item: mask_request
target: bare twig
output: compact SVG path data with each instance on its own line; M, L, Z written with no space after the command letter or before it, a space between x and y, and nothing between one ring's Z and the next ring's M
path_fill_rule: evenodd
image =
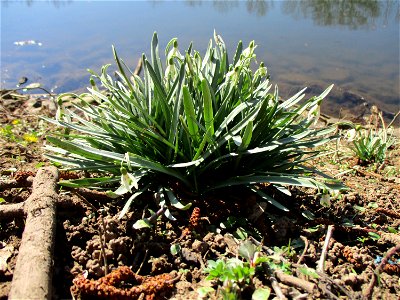
M374 287L378 277L381 272L384 265L387 264L390 257L400 250L400 243L390 249L389 250L385 255L373 274L370 283L368 287L365 291L364 296L367 299L371 299L373 292Z
M139 274L143 266L145 261L146 261L148 255L148 251L150 250L146 249L144 257L141 263L141 264L138 269L138 270L134 273Z
M24 180L17 180L13 179L9 180L0 180L0 191L7 189L14 188L30 187L31 186L33 181L33 177L31 176Z
M283 272L279 270L275 272L276 277L282 282L288 285L294 286L300 288L310 294L312 294L316 286L315 284L310 282L293 276L288 274L283 273Z
M105 225L103 217L100 215L101 226L100 224L99 227L99 234L101 250L103 258L103 260L105 271L105 275L109 274L108 273L108 267L106 255L105 250L105 246L106 242L105 237Z
M271 285L275 293L278 298L278 299L282 300L286 300L287 298L283 293L279 285L279 284L274 276L270 276L269 279L271 283Z
M334 228L334 226L333 225L329 225L327 231L325 241L322 250L320 259L318 263L317 270L318 271L323 273L324 271L324 267L325 261L330 239L332 235Z
M307 238L303 236L300 236L300 238L304 241L305 245L304 249L302 253L297 262L298 265L300 265L303 260L306 253L308 249L309 243Z
M24 214L24 202L20 202L22 203L8 204L4 204L0 205L0 218L1 220L13 218L18 217L22 217Z

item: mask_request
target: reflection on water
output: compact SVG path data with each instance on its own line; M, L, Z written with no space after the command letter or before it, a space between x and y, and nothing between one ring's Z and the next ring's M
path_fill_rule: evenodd
M37 3L38 2L46 2L52 4L54 7L59 8L66 5L70 4L74 1L72 0L49 0L45 1L31 0L27 0L23 1L20 2L23 2L29 7ZM2 7L6 7L13 2L15 2L15 0L2 0Z
M351 29L356 29L363 28L372 29L376 28L376 22L379 17L383 17L384 23L387 24L390 17L395 17L398 22L400 13L398 1L388 0L385 1L381 0L351 0L341 1L319 0L311 0L307 1L285 1L283 5L283 10L286 14L290 14L297 18L312 18L316 24L324 26L345 26Z
M41 1L28 0L20 2L2 0L1 23L1 83L3 87L13 88L20 77L25 76L31 81L40 81L49 89L55 88L56 92L84 89L88 83L87 68L99 71L103 64L113 62L110 47L113 43L130 66L134 66L142 52L149 52L149 42L153 32L158 30L161 49L173 37L178 37L182 52L193 41L196 49L204 52L215 28L223 37L231 54L234 50L238 40L242 39L245 44L254 39L259 46L256 50L258 61L264 61L269 68L273 82L278 84L284 97L296 91L299 87L308 86L315 92L331 83L335 83L335 89L328 100L330 112L337 113L342 106L354 107L366 102L379 103L380 107L390 112L400 108L399 41L399 1L355 0L332 0L274 1L270 0L196 1L192 0L178 1L71 1ZM14 42L37 41L36 44Z

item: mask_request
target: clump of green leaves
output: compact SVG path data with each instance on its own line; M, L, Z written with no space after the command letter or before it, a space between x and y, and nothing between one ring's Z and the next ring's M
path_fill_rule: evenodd
M238 251L240 256L247 260L243 261L238 258L218 259L217 261L209 260L207 266L203 271L209 275L205 278L208 280L216 280L218 284L222 284L218 292L222 299L239 299L242 291L246 286L252 285L252 280L255 274L257 266L263 262L269 261L267 257L260 256L257 248L250 241L245 241L240 246ZM267 292L269 296L269 289L260 289L255 291L256 294L263 294L263 299L268 299ZM214 291L213 289L209 291Z
M258 271L270 274L278 270L285 273L290 274L290 264L284 259L283 255L287 255L289 251L287 247L283 248L274 247L273 254L268 256L262 255L260 249L247 240L240 244L238 251L238 256L246 260L244 261L237 257L227 259L209 260L207 266L203 271L208 275L205 279L216 281L219 286L217 293L222 299L241 299L242 293L245 287L253 287L252 299L268 299L270 290L267 288L259 288L254 290L253 283L253 279ZM215 292L215 290L208 288L207 292ZM266 268L260 267L264 263Z
M157 34L154 34L151 45L151 57L142 56L144 73L143 78L133 74L112 48L118 69L118 80L107 73L109 65L104 66L100 74L91 71L91 87L86 94L72 95L82 102L71 110L63 109L62 101L71 94L61 95L58 100L59 108L56 119L50 121L66 129L64 133L47 137L47 157L71 169L95 172L101 176L69 181L61 184L77 187L85 186L95 188L104 185L120 185L111 195L132 194L122 212L127 211L134 199L144 191L155 191L159 204L170 217L169 207L173 206L180 209L189 207L180 203L173 188L176 182L186 190L201 196L215 190L239 186L248 188L279 208L287 209L259 189L256 184L268 182L281 191L289 193L284 186L293 185L323 189L342 187L324 175L317 180L315 171L303 164L319 154L315 148L331 140L334 127L315 129L310 127L316 122L321 102L330 90L331 86L320 95L303 101L305 88L286 101L279 97L277 86L272 92L266 67L261 63L253 73L256 45L251 41L246 49L240 41L232 60L228 56L224 41L219 35L214 34L215 46L211 40L203 58L191 45L183 54L179 51L177 39L172 39L165 48L165 65L161 62ZM88 97L94 101L87 101Z
M355 136L352 142L352 146L351 148L357 157L360 163L364 164L375 163L382 163L385 159L389 148L396 144L396 139L393 133L393 129L391 126L394 121L399 113L396 116L388 126L386 126L382 116L381 111L377 116L376 121L376 125L368 129L364 129L360 127L356 127L356 129L353 129ZM382 124L381 128L378 126Z

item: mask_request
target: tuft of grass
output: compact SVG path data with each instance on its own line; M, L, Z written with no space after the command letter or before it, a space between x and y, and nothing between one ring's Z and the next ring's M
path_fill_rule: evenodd
M398 112L395 117L390 124L386 126L380 111L375 118L376 125L366 130L361 128L357 127L353 130L356 135L352 142L351 149L357 157L360 163L364 164L377 163L383 163L387 155L387 151L393 146L397 143L396 138L393 134L393 129L391 126L399 114ZM380 123L382 126L380 129Z
M104 185L118 187L110 195L114 196L131 194L120 216L126 212L138 196L145 191L154 191L162 212L173 219L168 208L188 209L176 196L176 184L193 194L201 196L214 191L239 186L252 191L273 205L286 210L282 205L258 188L259 183L269 183L282 192L289 193L285 186L291 185L309 187L325 190L343 188L339 183L304 164L320 154L317 147L334 139L335 126L315 130L312 126L318 118L320 105L333 86L330 86L320 95L304 100L304 89L285 101L279 98L278 86L271 90L267 69L262 62L254 71L256 46L253 40L246 48L239 42L235 53L230 61L223 38L214 33L214 44L211 39L204 57L190 45L183 54L179 51L177 39L172 39L167 45L165 51L165 65L161 62L157 33L152 37L150 58L142 56L144 74L142 78L134 74L119 57L116 50L112 49L118 70L116 79L108 74L109 65L104 65L99 75L91 70L91 86L84 95L72 95L81 101L71 110L63 109L62 100L72 94L61 95L58 100L59 106L56 118L47 120L65 129L63 133L48 136L46 148L48 158L70 169L94 172L102 176L61 182L67 186L97 188Z

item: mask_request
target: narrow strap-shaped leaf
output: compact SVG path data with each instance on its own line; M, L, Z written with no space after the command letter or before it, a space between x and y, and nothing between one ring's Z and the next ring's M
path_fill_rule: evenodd
M240 40L237 46L233 61L233 65L236 65L237 61L238 62L243 51L243 44L241 40Z
M74 153L90 159L110 161L111 160L117 160L121 161L124 159L124 155L122 154L92 148L87 146L82 143L77 143L69 141L63 141L59 139L54 137L48 136L47 139L49 142L72 153Z
M251 141L253 128L253 122L254 121L250 120L245 128L245 130L242 137L242 142L238 149L238 152L242 152L243 150L247 149Z
M171 144L177 143L179 142L178 129L179 120L179 116L181 112L181 104L182 100L181 93L182 85L184 78L185 72L186 60L181 66L179 74L178 81L175 94L175 98L172 119L168 140L169 140ZM169 153L169 161L171 160L172 150L172 148Z
M113 45L112 47L112 49L114 56L115 60L119 69L119 70L123 76L126 82L126 83L129 87L132 92L134 90L132 85L129 79L126 75L123 67L115 49Z
M252 176L241 176L233 177L229 179L213 185L213 186L208 189L212 190L225 187L239 185L253 185L259 183L265 183L267 182L272 184L276 183L279 184L299 186L314 188L320 186L324 186L324 184L316 182L316 181L310 178L291 175L283 176L259 175L254 175Z
M158 78L154 70L148 61L146 59L145 63L146 69L148 72L154 85L155 91L156 91L158 95L157 100L160 101L162 113L163 113L166 123L170 123L170 118L172 113L168 103L167 100L167 95L163 86L161 82ZM154 98L153 101L155 100Z
M133 194L131 196L127 201L125 204L118 217L119 220L122 219L129 210L130 207L133 201L144 192L148 189L148 185L143 188L139 190Z
M213 103L211 93L209 86L209 85L206 79L203 79L201 83L202 90L203 94L203 115L205 124L204 124L207 131L211 136L214 135L214 122L213 107Z
M183 87L183 101L187 127L189 131L189 133L195 143L194 144L198 143L199 138L197 122L196 121L196 115L195 113L193 101L188 88L186 84Z
M154 68L154 73L160 82L161 81L163 76L163 72L162 68L161 61L159 54L158 45L158 36L156 32L154 32L151 44L151 54L152 64Z
M267 194L258 189L252 187L250 190L256 193L263 199L267 201L267 202L284 211L289 211L289 209L281 204L277 201L271 197Z
M190 184L186 178L180 173L172 169L168 168L157 162L151 161L145 158L138 155L132 154L130 152L129 157L130 161L133 165L141 168L145 168L159 172L163 173L176 178L180 180L186 184L188 186L190 186Z

